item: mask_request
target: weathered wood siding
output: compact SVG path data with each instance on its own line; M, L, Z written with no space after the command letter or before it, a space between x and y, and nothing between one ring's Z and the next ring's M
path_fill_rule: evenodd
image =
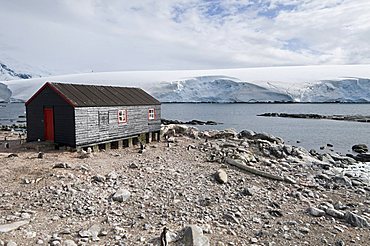
M127 107L123 106L105 107L75 107L75 122L76 146L86 145L123 138L142 133L158 131L160 130L161 116L161 109L160 105L155 105L151 106L131 106ZM118 110L127 110L127 123L118 123ZM155 109L156 118L153 120L148 120L148 114L150 107ZM108 120L105 119L108 114ZM100 113L101 117L98 117Z
M54 142L57 143L75 146L75 138L74 115L74 108L63 100L57 93L48 87L46 87L26 106L27 124L27 141L36 141L39 139L43 141L44 139L44 121L43 108L48 107L53 108L54 116Z

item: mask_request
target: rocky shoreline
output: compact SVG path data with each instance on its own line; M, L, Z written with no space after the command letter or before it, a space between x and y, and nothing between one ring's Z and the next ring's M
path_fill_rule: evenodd
M366 123L370 123L370 116L358 115L330 115L310 114L300 114L280 113L263 113L256 116L269 117L275 117L290 118L311 119L324 119L331 120L346 121L359 122Z
M17 136L5 131L10 146L0 152L1 163L0 176L1 187L0 196L0 245L220 245L367 245L370 240L370 170L369 165L354 158L333 153L321 153L286 144L283 139L264 133L257 133L247 130L238 133L233 130L213 131L200 131L195 128L181 125L163 126L163 141L148 144L144 151L138 147L107 151L82 153L51 150L39 144L17 144ZM367 154L363 145L359 155Z

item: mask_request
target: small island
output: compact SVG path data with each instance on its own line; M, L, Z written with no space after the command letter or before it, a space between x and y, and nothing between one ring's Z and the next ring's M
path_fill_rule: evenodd
M346 121L359 122L366 123L370 123L370 115L365 116L363 115L330 115L310 114L301 114L281 113L263 113L256 116L271 117L294 118L307 119L320 119L333 120Z

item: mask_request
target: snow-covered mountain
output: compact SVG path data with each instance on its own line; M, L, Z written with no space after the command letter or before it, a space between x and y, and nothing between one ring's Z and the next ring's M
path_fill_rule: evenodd
M163 102L243 102L256 102L279 101L293 101L293 98L285 93L271 88L267 88L251 83L243 82L236 78L219 76L200 76L198 77L191 78L169 82L164 82L151 89L151 94Z
M4 54L0 54L0 81L4 81L15 80L24 79L37 78L45 76L50 76L51 74L43 69L38 68L22 63L11 58Z
M346 102L370 102L370 65L327 65L323 66L268 67L262 68L207 70L154 71L138 71L95 73L77 74L20 80L6 81L0 91L1 100L28 100L46 81L122 86L128 86L141 87L163 102L279 102L283 101L306 102L331 102L335 101ZM10 96L4 96L6 87L12 92Z

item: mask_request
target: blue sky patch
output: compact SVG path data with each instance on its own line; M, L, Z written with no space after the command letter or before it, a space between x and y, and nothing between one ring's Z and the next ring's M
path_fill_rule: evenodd
M261 6L259 7L258 16L261 16L266 17L270 19L276 18L280 13L281 12L285 11L287 12L292 11L296 9L297 5L292 4L286 5L280 4L273 8L268 8L270 7L266 4L263 6Z

